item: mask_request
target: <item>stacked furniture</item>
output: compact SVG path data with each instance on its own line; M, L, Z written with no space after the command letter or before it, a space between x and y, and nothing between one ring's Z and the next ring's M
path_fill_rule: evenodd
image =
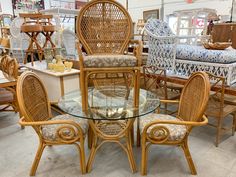
M48 46L46 45L49 43L54 50L54 54L55 52L55 44L53 43L51 38L55 30L55 26L53 24L52 26L51 19L54 17L51 15L42 15L41 13L38 13L34 14L20 14L18 15L22 18L24 18L24 22L21 27L21 32L23 32L30 38L30 42L27 50L26 51L26 55L24 59L24 65L26 62L29 54L31 57L31 62L33 67L34 58L33 55L36 48L37 50L39 60L41 61L43 56L43 49ZM42 33L45 37L46 39L43 45L44 46L41 46L37 37Z
M6 86L5 88L4 83L0 82L3 84L3 86L0 87L0 105L4 105L3 108L0 109L0 111L12 111L17 112L18 110L17 101L16 99L15 86ZM9 80L16 81L18 76L18 64L16 60L16 59L10 57L6 55L2 57L0 63L0 77L1 75L5 76L2 78L5 78ZM6 109L11 106L14 109L12 110Z

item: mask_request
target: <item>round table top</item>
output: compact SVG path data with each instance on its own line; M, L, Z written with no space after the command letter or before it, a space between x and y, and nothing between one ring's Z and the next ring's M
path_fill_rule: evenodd
M130 90L125 87L119 86L113 87L106 86L98 88L89 88L88 93L88 110L84 112L82 110L81 92L78 90L67 93L62 97L60 99L58 103L59 108L65 112L71 115L82 118L86 119L101 120L119 120L135 118L141 116L145 115L154 111L160 105L160 101L158 97L152 92L141 89L140 90L139 103L139 107L135 107L133 103L134 103L133 94L133 89Z

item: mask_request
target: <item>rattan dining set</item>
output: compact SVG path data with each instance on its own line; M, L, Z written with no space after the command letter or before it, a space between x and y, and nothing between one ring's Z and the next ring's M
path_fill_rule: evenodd
M224 94L223 89L218 89L216 94L210 94L211 84L209 79L215 76L204 72L197 72L192 74L178 94L170 98L165 94L167 89L165 80L158 80L158 75L165 74L163 69L152 67L141 67L142 42L134 40L130 40L132 33L132 21L130 16L126 9L114 0L92 0L85 5L80 11L77 20L76 28L79 41L82 45L77 44L80 66L80 90L67 93L58 101L58 106L65 114L60 115L53 117L50 104L46 90L40 78L33 72L25 72L17 79L16 92L21 117L19 123L23 126L32 126L39 138L39 145L30 173L31 177L35 175L41 157L45 147L57 145L73 145L77 147L80 155L80 163L81 173L84 174L91 171L96 152L97 152L102 145L108 142L118 143L122 149L126 152L132 173L138 172L133 151L134 139L137 140L137 144L141 149L141 175L147 175L148 152L150 145L167 145L178 146L182 148L190 169L191 174L196 175L197 171L194 165L188 146L188 137L192 129L197 126L207 125L208 119L205 115L210 116L211 111L208 102L210 95L214 95L216 98L211 97L213 101L216 101L220 92ZM160 113L160 107L164 104L164 109L167 114L167 104L178 104L178 109L174 116ZM85 149L85 138L88 138L88 147L91 151L86 164ZM134 50L132 54L126 52L128 45L133 45ZM220 135L221 124L218 124L218 134L216 142L218 146ZM235 117L231 128L233 133L235 129ZM86 51L87 55L83 55L81 45ZM141 78L145 77L150 79L144 79L144 84L141 84ZM218 76L219 82L225 83L223 79ZM160 89L164 89L164 93L160 92L156 94ZM233 106L230 113L236 111ZM134 133L137 129L136 139ZM143 85L142 89L139 85ZM204 112L207 108L208 112Z

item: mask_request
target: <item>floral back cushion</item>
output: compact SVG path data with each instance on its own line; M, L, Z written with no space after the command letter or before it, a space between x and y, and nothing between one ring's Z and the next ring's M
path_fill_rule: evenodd
M145 27L146 30L155 35L160 36L170 36L174 35L174 34L166 22L156 19L149 19L146 24Z

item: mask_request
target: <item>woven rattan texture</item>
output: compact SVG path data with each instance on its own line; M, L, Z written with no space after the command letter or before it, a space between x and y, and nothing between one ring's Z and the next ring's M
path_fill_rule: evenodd
M188 82L188 86L185 86L185 88L182 92L181 97L179 108L178 116L182 118L183 120L188 121L199 121L199 120L202 116L207 103L206 98L208 101L207 91L207 87L211 87L205 83L208 83L209 85L209 80L208 82L204 81L207 77L208 76L204 77L203 76L199 74L197 77L194 77Z
M16 59L14 58L9 57L11 56L6 55L2 57L1 60L0 65L0 69L4 72L2 73L7 74L7 76L11 78L15 78L16 79L18 75L18 63Z
M50 116L50 114L48 108L48 103L46 91L41 83L36 77L30 75L28 76L27 76L23 82L22 87L22 92L24 100L25 108L28 116L31 120L28 121L43 121L47 120Z
M112 1L113 0L107 1L105 0L101 2L96 2L96 0L85 8L81 10L79 18L77 22L77 32L82 43L86 50L90 54L98 54L103 53L110 54L108 53L117 54L123 54L124 50L127 45L130 38L132 26L131 19L128 13L122 6L117 3Z

